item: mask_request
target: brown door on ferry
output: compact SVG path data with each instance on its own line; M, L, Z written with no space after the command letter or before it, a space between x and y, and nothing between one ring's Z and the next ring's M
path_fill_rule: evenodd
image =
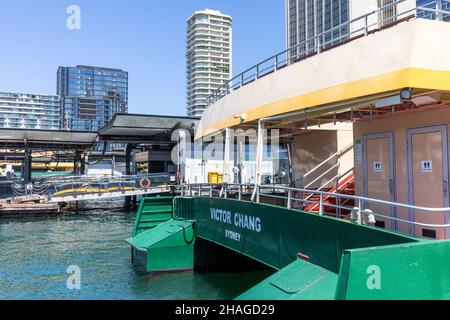
M367 198L383 200L391 202L395 202L394 173L394 163L393 133L386 133L372 134L364 137L364 191ZM397 222L389 217L395 218L395 208L390 205L376 203L368 201L364 207L373 211L376 215L376 226L388 229L396 230L397 226ZM386 217L381 217L381 215Z
M429 208L444 208L448 207L449 201L448 185L447 126L433 126L408 130L408 154L409 188L409 201L411 205ZM444 212L430 212L418 210L410 210L409 220L428 225L443 225L448 223L448 213ZM442 239L446 238L446 229L419 225L410 225L410 233L417 236L422 237Z

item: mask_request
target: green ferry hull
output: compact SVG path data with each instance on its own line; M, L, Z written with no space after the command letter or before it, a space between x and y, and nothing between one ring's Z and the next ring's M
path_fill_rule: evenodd
M229 265L230 261L222 261L200 246L193 247L196 240L234 252L258 262L276 271L273 275L241 294L237 299L248 300L362 300L450 299L450 241L434 241L417 238L374 227L276 206L226 199L205 197L174 199L173 218L145 231L128 240L132 246L134 263L144 266L147 272L170 271L191 268L202 271L209 263Z

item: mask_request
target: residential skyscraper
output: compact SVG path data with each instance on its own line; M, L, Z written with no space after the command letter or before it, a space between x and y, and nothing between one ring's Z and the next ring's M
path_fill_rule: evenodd
M22 93L0 92L0 128L42 129L43 130L58 130L60 126L60 100L59 96L28 93Z
M108 124L115 113L128 113L128 72L122 70L98 67L84 66L77 66L75 67L59 67L57 75L57 92L61 97L61 129L83 131L96 131Z
M187 115L191 117L200 117L207 106L207 98L212 92L220 87L227 81L231 79L232 69L232 20L231 16L223 14L219 11L206 9L206 10L195 12L187 21L187 50L186 54L187 62Z

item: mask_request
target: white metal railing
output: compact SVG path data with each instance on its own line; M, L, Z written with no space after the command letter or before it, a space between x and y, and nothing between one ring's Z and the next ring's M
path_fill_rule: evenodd
M429 19L443 21L450 21L450 1L444 0L439 0L428 3L424 6L417 6L399 11L397 6L409 0L394 0L393 2L361 16L329 29L312 37L257 64L241 73L225 83L213 92L207 99L208 106L212 104L231 93L256 80L314 55L339 45L344 44L353 39L367 36L372 33L405 20L417 18ZM383 13L395 7L395 15L382 18Z
M353 172L353 168L352 168L341 174L340 172L341 164L341 158L353 149L353 143L351 143L342 149L333 154L325 160L311 170L302 177L300 181L300 187L303 189L314 189L317 191L322 191L331 185L335 186L335 190L337 193L340 189L340 183L343 178L347 178L349 174ZM328 177L334 170L338 173L317 188L312 187L318 182L322 182L322 180ZM304 200L306 201L311 199L315 194L307 194ZM332 164L331 167L327 168L326 165L330 165L330 162L335 160L335 164ZM314 205L311 210L312 212L318 207ZM320 173L315 176L315 175L318 171ZM308 179L313 179L310 181L306 180ZM319 171L320 169L324 172Z
M333 154L328 158L312 169L302 177L302 181L305 182L305 179L309 178L311 176L317 171L321 168L328 164L331 160L336 159L338 160L345 154L352 149L353 149L353 143L350 143L350 144ZM304 189L307 189L319 179L323 177L325 175L329 173L330 172L325 172L313 181L306 185L301 184ZM339 164L339 160L338 162L337 164Z
M337 192L339 190L339 186L341 179L347 177L353 170L353 168L342 174L340 173L341 159L345 154L353 149L353 143L351 143L342 149L333 154L328 158L315 167L307 173L301 178L300 185L301 189L311 189L315 183L319 182L325 178L336 169L338 173L326 182L319 187L314 189L321 191L328 187L333 183ZM337 160L335 164L328 168L326 167L333 159ZM319 171L319 169L325 170L325 171L316 176L312 175ZM308 200L315 195L311 194L304 200ZM307 179L312 177L312 181L307 182Z
M343 174L339 174L334 177L328 181L318 189L317 190L317 191L321 191L328 185L332 182L336 180L337 181L336 186L335 192L331 193L333 194L338 193L346 187L345 185L339 186L340 182L338 181L344 177L348 177L349 174L354 172L354 168L352 168ZM316 210L319 205L320 204L315 204L312 208L307 211L311 212L315 210ZM308 200L314 196L312 193L309 197L305 198L305 200ZM352 179L346 183L350 183L354 181L354 176ZM329 198L327 196L325 200ZM306 189L308 188L304 188L302 189ZM349 200L345 201L348 202L348 201Z
M344 219L349 218L359 224L375 224L375 218L380 218L406 224L412 226L442 229L450 228L450 224L432 224L407 220L392 216L379 212L374 212L368 209L371 205L382 205L388 208L405 209L409 210L420 211L430 215L434 214L450 213L450 208L431 208L399 203L389 201L358 196L326 192L322 191L288 187L283 185L261 185L257 186L249 184L191 184L181 186L181 196L202 196L227 198L231 198L259 203L264 203L261 199L265 197L274 199L285 200L282 206L292 210L292 203L297 202L303 203L304 205L317 204L319 208L318 214L322 216L325 215L325 208L335 208L337 218ZM319 196L319 201L307 200L301 197L296 197L297 194L311 193ZM326 203L325 200L331 198L336 198L336 204ZM350 200L354 202L353 206L342 205ZM341 214L342 210L348 212L345 216ZM243 199L245 195L249 199Z

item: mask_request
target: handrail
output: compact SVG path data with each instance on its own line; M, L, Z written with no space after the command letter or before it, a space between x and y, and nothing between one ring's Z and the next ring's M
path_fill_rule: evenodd
M316 182L325 177L331 172L338 167L338 172L341 164L340 158L350 150L353 148L353 142L348 145L342 149L332 155L324 161L304 175L301 179L301 188L307 189L313 186ZM313 180L308 183L309 184L303 185L305 179L322 167L334 158L337 158L337 163L321 174ZM339 181L353 170L352 168L343 174L338 173L337 175L328 181L317 189L319 191L323 190L323 189L335 180L336 180L338 186L336 191L340 190L339 189ZM304 199L309 200L313 195L313 194Z
M371 202L385 205L396 206L402 208L422 211L439 212L450 212L450 207L441 208L437 208L423 207L400 203L383 200L352 195L343 195L329 192L289 187L282 185L260 185L259 188L262 189L274 189L286 191L296 192L313 193L320 194L328 196L339 196L350 199L355 200L360 200L366 202ZM203 183L201 184L192 184L186 186L191 186L222 186L226 184L214 184ZM229 186L242 186L255 187L255 184L227 184ZM186 187L185 185L181 187Z
M338 209L351 211L357 215L355 219L358 224L364 224L364 218L370 215L417 226L439 228L450 228L450 224L430 224L414 221L410 221L380 213L364 209L369 203L374 204L380 204L393 207L411 210L423 211L429 214L437 213L450 212L450 207L444 208L431 208L412 205L365 197L320 191L289 187L282 185L264 185L256 186L252 184L243 185L239 184L206 184L187 185L183 185L181 189L187 188L191 189L198 186L205 187L218 187L222 186L222 190L225 190L221 197L227 198L227 192L231 192L233 187L238 187L239 195L244 186L250 189L254 187L255 198L250 201L260 203L260 197L263 196L279 198L287 200L287 208L291 209L291 202L314 203L320 205L319 215L324 215L324 207L332 207ZM336 205L323 202L328 198L335 197L340 204L342 199L350 200L354 200L357 206L351 207L340 205ZM297 199L292 196L295 193L307 193L315 194L320 196L320 202L302 199ZM272 195L269 193L264 193L263 190L269 190L274 193L278 192L287 193L287 196Z
M344 154L350 149L354 146L353 142L351 143L342 149L338 151L325 160L307 173L302 177L305 178L309 176L314 172L318 170L319 168L323 166L336 157L339 157Z
M338 162L322 174L308 184L302 187L306 189L310 187L316 182L325 176L333 170L339 167L340 167L340 161L338 161ZM330 181L322 187L318 189L323 189L327 184L333 182L331 181L335 179L333 179ZM339 178L339 175L338 176Z
M233 90L237 90L246 85L245 81L251 79L255 80L270 73L278 71L281 68L295 63L305 59L314 54L318 54L332 46L346 43L355 34L361 33L362 36L367 36L373 31L373 27L382 27L391 21L395 22L408 14L414 14L414 18L422 18L442 21L444 15L450 15L450 5L446 0L435 1L435 8L419 6L396 13L395 16L380 19L378 15L375 23L369 24L369 17L376 14L377 15L390 8L409 0L395 0L395 1L370 12L355 18L316 35L272 56L247 69L226 82L210 94L206 100L209 105L221 99L227 95ZM263 71L272 70L262 76L260 67L272 60L272 64ZM363 22L363 26L355 30L351 30L352 24ZM332 33L339 30L339 36L334 37ZM254 69L253 75L246 77L246 74ZM285 60L281 62L279 58L284 55ZM429 15L421 15L418 13L429 13ZM348 28L348 30L342 34L342 30ZM300 52L292 56L299 48ZM326 40L326 38L331 35L331 40ZM443 5L437 5L442 1ZM281 67L281 63L285 63L285 65ZM233 82L240 80L236 84Z
M354 171L354 168L352 168L348 170L348 171L341 175L339 174L331 179L318 189L319 191L323 189L326 186L334 180L337 179L338 181L342 178L348 175L350 172ZM318 204L316 204L316 205L308 211L313 211L317 208ZM340 190L340 189L339 185L338 185L334 194L339 192ZM309 200L312 196L311 194L311 196L305 199L305 200ZM329 198L329 195L328 197L325 198Z

